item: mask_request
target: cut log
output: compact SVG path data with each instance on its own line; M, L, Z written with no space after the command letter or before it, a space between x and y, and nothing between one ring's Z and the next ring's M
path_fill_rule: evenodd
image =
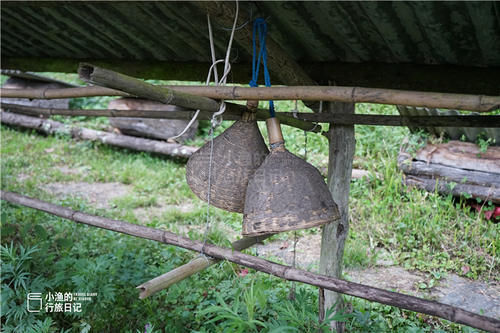
M168 115L165 119L154 119L134 117L113 117L109 119L110 125L119 129L121 133L129 135L143 137L166 140L177 135L183 131L190 121L186 120L178 120L168 119ZM148 100L131 98L121 98L110 101L107 109L124 110L142 110L165 111L178 111L182 108ZM194 138L198 128L198 121L195 121L183 135L175 140L182 141Z
M414 186L425 190L429 192L433 192L436 191L441 194L451 194L458 197L466 195L470 195L475 198L479 198L485 201L490 201L495 204L500 204L500 188L494 187L495 186L490 187L474 185L450 183L442 180L409 175L404 178L404 184L408 186Z
M405 174L403 181L406 185L420 188L430 192L436 191L441 194L451 194L458 197L468 195L486 201L490 201L496 204L500 204L500 147L489 147L483 154L475 144L457 141L451 141L445 144L430 144L416 152L416 156L413 157L402 149L398 157L398 166Z
M478 146L472 143L457 141L450 141L445 144L429 144L424 148L418 151L415 159L429 163L435 163L456 168L486 172L498 174L500 178L500 147L494 147L490 146L485 152L481 152Z
M477 185L485 187L489 187L493 186L500 189L500 176L497 174L480 171L462 169L435 163L428 163L423 161L413 160L410 155L402 153L398 158L398 166L405 174L420 177L424 177L434 179L441 179L449 183L453 182L458 184L462 183L472 185Z
M11 192L0 191L0 198L11 203L36 209L76 222L121 233L168 244L199 252L203 252L211 257L228 260L235 263L291 281L302 282L325 289L350 295L385 304L442 318L450 321L493 332L500 332L500 320L488 317L449 305L412 296L385 290L314 273L275 263L264 259L241 253L232 249L219 247L215 245L193 240L170 232L88 214L50 203Z
M129 149L185 158L191 157L189 156L199 148L173 143L167 143L162 141L139 138L130 136L78 127L72 127L53 120L44 119L6 112L0 112L1 119L1 123L34 129L47 134L67 134L75 138L92 141L98 141L102 143Z

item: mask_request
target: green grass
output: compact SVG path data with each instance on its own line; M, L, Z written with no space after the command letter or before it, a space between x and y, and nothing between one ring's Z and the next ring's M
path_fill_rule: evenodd
M254 272L241 279L237 265L223 263L141 302L134 291L135 286L188 261L194 254L180 249L71 223L47 214L2 202L2 245L6 251L2 256L2 269L15 262L21 254L21 247L35 251L14 274L28 273L24 280L27 287L13 285L17 278L12 275L2 281L2 311L8 314L1 318L7 332L16 325L43 325L47 317L53 321L44 325L78 331L89 325L96 331L116 330L142 331L146 324L172 332L189 330L204 332L240 328L244 331L269 331L280 326L301 331L318 331L325 327L316 321L317 290L309 286L299 285L300 302L287 300L290 283ZM428 273L429 279L452 272L473 279L500 281L499 227L449 197L403 187L396 160L400 144L410 131L403 127L357 126L354 167L368 170L372 177L351 182L350 213L350 232L346 245L344 263L346 267L361 268L376 265L376 251L382 248L392 256L396 264ZM185 161L82 141L74 141L65 136L44 136L31 131L1 126L1 188L99 215L141 224L136 214L138 208L150 213L160 206L174 207L141 223L157 228L179 231L185 226L196 226L187 235L194 239L202 239L206 220L206 206L190 190L185 181ZM469 332L466 328L394 308L350 298L355 311L344 318L352 331L402 331L427 332L431 326L454 332ZM25 294L36 287L44 291L57 289L72 290L79 288L100 293L99 303L88 304L82 316L21 314ZM55 182L121 183L130 186L131 193L113 200L109 209L97 209L87 202L76 197L60 199L42 190L43 186ZM241 233L241 215L211 208L213 219L210 241L227 247L232 239L224 227ZM326 170L328 161L328 142L324 136L308 133L307 159L322 171ZM303 131L283 126L287 148L302 157L305 152ZM74 118L54 117L60 121L98 128L109 126L106 118ZM70 106L81 108L105 108L109 98L75 99ZM397 114L393 106L358 104L357 113ZM198 138L188 143L200 146L208 139L208 122L201 121ZM291 102L278 102L278 111L292 110L295 105ZM293 240L293 233L282 233L272 238ZM318 233L319 228L299 231L299 235ZM193 208L186 212L176 208L189 203ZM58 78L78 83L75 77L65 75ZM220 133L231 124L225 122L215 133ZM62 167L79 171L74 173L61 172ZM261 122L260 127L266 138L265 127Z

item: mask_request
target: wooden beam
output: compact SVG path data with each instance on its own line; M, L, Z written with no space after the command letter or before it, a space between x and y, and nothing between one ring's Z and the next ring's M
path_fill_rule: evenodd
M472 115L450 116L420 116L376 115L357 114L323 113L319 114L307 113L299 113L295 114L290 112L279 112L285 115L291 116L295 115L297 119L314 122L330 122L339 125L369 125L392 126L410 126L439 127L444 126L492 128L496 128L500 127L500 116L480 116Z
M485 68L469 66L402 64L380 63L341 63L299 62L298 65L316 82L326 85L330 81L340 86L360 86L387 89L400 89L417 91L495 95L500 95L500 88L497 81L500 76L500 67ZM210 63L177 62L165 61L134 61L119 59L74 59L31 57L9 57L1 56L2 68L41 72L57 72L76 73L80 61L93 64L139 78L205 82ZM247 84L251 79L251 63L232 63L231 79L235 83ZM277 76L273 74L273 84L287 84ZM307 83L297 83L303 85Z
M100 131L86 128L76 127L69 126L53 120L31 117L23 115L6 112L0 112L0 123L29 128L48 134L65 134L70 135L75 138L92 141L98 141L104 144L141 151L161 154L176 157L187 158L199 148L173 143L168 143L163 141L147 139L125 135Z
M1 190L0 198L13 204L20 205L43 211L63 218L72 221L104 229L176 246L198 252L202 251L207 255L217 259L223 259L288 280L306 283L314 286L389 305L434 316L483 330L495 332L500 331L500 320L473 313L453 306L399 293L383 290L378 288L338 279L323 275L317 274L272 262L267 260L242 253L229 248L222 248L212 244L193 240L170 232L140 225L119 221L88 214L15 193Z
M348 210L350 185L353 159L355 148L354 125L341 125L331 124L327 135L329 142L328 185L333 198L339 209L341 219L337 221L323 226L322 231L322 235L320 261L320 273L328 276L332 276L336 278L341 278L344 249L345 242L349 231L349 217ZM324 319L326 312L335 304L338 311L343 308L343 302L340 294L333 292L320 289L319 301L320 311L320 319ZM346 114L353 114L355 110L355 103L328 103L327 108L327 113ZM342 322L334 322L332 328L339 332L344 332L344 327Z

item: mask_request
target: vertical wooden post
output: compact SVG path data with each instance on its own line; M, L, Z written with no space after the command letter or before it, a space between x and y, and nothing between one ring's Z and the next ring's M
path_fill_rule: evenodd
M344 245L348 234L349 226L348 203L353 159L355 148L354 125L339 125L331 124L328 132L329 146L328 185L334 200L337 204L342 218L338 221L324 226L322 232L322 237L320 263L320 273L333 277L340 278L342 273L342 265L344 250ZM320 320L324 320L326 311L336 304L337 311L343 307L341 294L326 290L320 289L319 302L319 310ZM354 113L355 103L331 102L327 104L327 112L338 113ZM344 332L344 325L340 322L332 322L332 329L336 329L336 332Z

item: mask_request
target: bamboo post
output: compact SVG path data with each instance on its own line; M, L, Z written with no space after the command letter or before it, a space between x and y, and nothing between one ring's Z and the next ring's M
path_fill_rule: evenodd
M170 232L116 220L101 217L84 213L12 192L0 191L0 199L5 200L11 203L36 209L76 222L121 233L168 244L199 252L203 249L204 253L214 258L228 260L235 263L288 280L306 283L321 288L393 306L434 316L487 331L500 332L500 320L480 315L453 306L399 293L383 290L378 288L338 279L324 275L318 274L271 262L267 260L242 253L229 248L223 248L200 241L195 241Z
M7 112L0 112L1 123L34 129L47 134L67 134L73 136L71 137L92 141L98 141L109 145L141 151L161 154L175 157L188 158L199 148L173 143L168 143L163 141L140 138L126 135L106 132L86 128L72 127L53 120L38 118Z
M336 222L325 225L322 230L322 236L320 260L320 273L329 276L337 278L341 278L342 274L342 265L345 242L348 234L349 224L348 206L350 183L352 171L352 165L355 148L354 125L337 125L331 124L328 132L329 146L328 185L334 200L338 206L341 218ZM337 311L342 309L343 305L341 294L334 292L324 290L320 288L319 293L320 319L323 320L327 311L333 306L336 306ZM355 106L353 103L328 103L328 112L332 113L353 114ZM332 322L332 329L336 329L336 332L344 332L344 326L342 322Z
M204 256L199 256L190 261L190 262L140 285L135 288L140 290L139 298L142 299L146 298L160 291L169 287L174 284L191 276L219 262L220 260ZM241 251L250 247L270 237L272 235L262 235L264 236L250 237L245 237L232 243L232 248L237 251Z
M415 91L373 88L338 86L315 86L261 87L256 88L233 86L173 86L152 86L166 88L173 91L215 99L234 100L287 100L320 101L404 105L422 107L452 109L482 112L489 112L500 108L500 96L494 96ZM1 88L0 93L3 97L48 99L55 98L87 97L92 96L131 96L125 92L102 87L90 86L86 87L57 89L11 89Z

